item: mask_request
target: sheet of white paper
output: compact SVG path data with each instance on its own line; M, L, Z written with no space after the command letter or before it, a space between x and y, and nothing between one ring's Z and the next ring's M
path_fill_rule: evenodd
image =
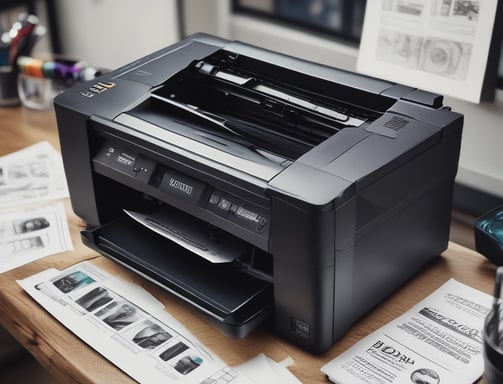
M0 208L7 208L13 205L24 205L36 203L44 201L69 197L61 156L46 140L19 151L0 157Z
M294 384L300 384L301 382L284 366L280 363L276 362L263 354L261 354L238 366L234 367L240 374L256 383Z
M186 328L182 326L168 314L154 297L139 292L142 288L129 283L122 282L89 262L83 262L65 270L50 269L19 281L18 284L37 302L77 336L137 381L141 383L190 383L213 384L225 378L225 382L233 384L251 384L261 382L246 378L236 370L228 366L213 353L203 346ZM155 312L148 312L146 308L159 309Z
M239 256L242 249L239 243L227 234L221 233L220 236L225 236L225 239L214 239L202 230L201 230L191 221L182 217L171 217L163 213L146 214L124 210L125 213L146 227L155 232L178 244L205 259L213 263L224 263L231 262Z
M333 381L339 384L393 384L416 383L441 384L464 384L473 383L483 373L482 338L482 331L484 320L490 310L492 300L491 296L451 279L433 293L404 314L364 338L320 369Z
M456 0L422 0L418 1L400 0L376 0L367 2L357 65L357 70L366 74L438 93L452 96L474 102L479 102L482 88L495 16L497 0L464 1Z
M68 227L65 209L63 203L57 203L52 205L36 208L5 212L0 212L0 273L4 272L40 258L53 254L73 249Z

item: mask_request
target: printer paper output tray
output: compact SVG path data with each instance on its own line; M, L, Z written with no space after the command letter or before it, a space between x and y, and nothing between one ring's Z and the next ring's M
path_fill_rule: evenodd
M213 264L143 226L125 215L110 223L82 232L82 237L84 244L124 265L187 301L210 317L224 334L238 338L244 337L269 317L272 308L273 294L272 283L254 278L236 269L231 263Z

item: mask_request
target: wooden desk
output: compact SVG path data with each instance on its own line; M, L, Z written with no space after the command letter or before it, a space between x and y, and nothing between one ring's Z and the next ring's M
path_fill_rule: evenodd
M183 303L152 284L136 276L114 263L83 246L78 232L83 228L84 223L72 213L68 200L66 204L75 251L50 256L0 275L0 323L60 382L93 383L127 383L133 381L61 325L25 294L15 281L51 267L63 269L83 260L90 259L104 269L140 284L166 305L167 310L190 329L195 336L231 366L239 364L262 352L278 361L291 356L296 364L290 369L303 383L327 383L319 368L338 355L364 336L401 314L452 277L475 288L491 294L493 290L495 267L478 254L453 243L443 255L428 265L404 286L356 324L338 343L325 353L317 356L305 352L277 337L272 331L261 329L242 340L229 339L219 333L214 327ZM55 119L52 113L16 109L0 109L0 155L6 154L42 140L47 140L58 149L59 145L57 137Z

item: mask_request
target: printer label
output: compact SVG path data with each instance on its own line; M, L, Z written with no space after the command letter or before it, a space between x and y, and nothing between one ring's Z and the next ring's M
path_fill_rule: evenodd
M179 199L183 199L186 203L196 204L198 203L206 187L204 184L185 175L171 170L165 169L159 187L159 189Z
M305 336L309 336L310 334L310 324L307 322L303 320L293 317L291 319L291 327L294 332Z
M188 195L192 195L193 190L192 186L185 183L172 177L171 177L169 181L169 185L173 188L178 190Z
M130 167L132 167L135 163L136 159L135 156L124 152L123 152L117 156L116 161L120 164Z

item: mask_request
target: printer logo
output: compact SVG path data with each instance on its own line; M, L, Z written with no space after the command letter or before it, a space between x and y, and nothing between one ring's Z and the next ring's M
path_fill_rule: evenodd
M309 336L311 332L311 328L309 323L303 320L293 317L291 319L291 329L296 333L303 336L307 337Z
M192 186L185 183L172 177L171 176L169 183L170 187L171 187L180 191L188 195L192 195L193 190Z

